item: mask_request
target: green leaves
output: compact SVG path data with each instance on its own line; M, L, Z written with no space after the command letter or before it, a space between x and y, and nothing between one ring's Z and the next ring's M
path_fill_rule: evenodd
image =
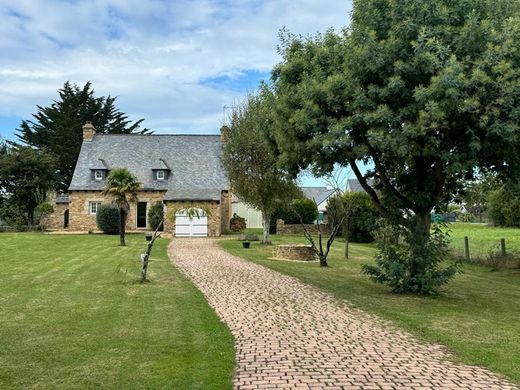
M103 194L111 197L115 203L121 208L128 209L128 201L136 201L138 192L140 187L140 184L137 178L126 168L116 168L111 170L106 179L106 185Z
M149 129L140 129L143 119L133 122L129 120L127 115L118 110L115 105L116 98L109 96L96 97L90 81L82 87L66 82L58 92L60 98L49 106L38 106L38 112L33 115L34 119L22 121L17 136L23 143L40 149L44 148L56 158L57 164L57 171L59 178L57 182L56 189L61 192L66 192L71 180L76 162L82 142L82 127L86 121L92 121L98 133L111 133L124 134L137 132L146 133Z
M463 179L472 176L476 170L494 170L515 179L520 175L520 48L520 3L507 0L471 0L460 2L445 0L422 1L408 0L355 0L351 25L338 34L332 31L310 38L287 35L282 48L282 62L274 69L272 89L275 93L277 122L281 124L274 135L286 167L294 174L309 167L325 173L336 165L350 165L359 180L375 178L375 191L370 192L372 200L387 219L405 226L411 235L418 228L405 216L424 215L446 203L461 190ZM388 259L415 258L420 251L404 255L398 251L386 253ZM358 166L360 162L374 166L364 176ZM429 244L427 239L419 245L425 251ZM414 269L408 268L412 279L416 277ZM450 274L440 274L439 281ZM397 268L387 272L398 273Z
M37 150L27 146L14 146L6 149L0 154L0 194L6 195L6 202L12 207L22 210L25 214L24 218L28 218L29 225L33 222L34 209L45 200L45 197L52 188L56 181L55 168L55 160L53 156L45 151Z

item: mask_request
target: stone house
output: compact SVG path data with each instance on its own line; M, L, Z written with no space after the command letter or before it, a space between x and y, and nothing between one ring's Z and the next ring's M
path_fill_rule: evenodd
M174 224L169 221L165 223L164 230L177 236L218 236L227 229L230 217L231 201L228 181L220 163L221 147L221 137L217 135L177 135L97 134L93 125L89 122L83 126L83 143L67 195L54 198L55 213L50 217L49 228L76 231L97 231L96 212L101 203L110 203L110 199L102 195L106 179L111 169L124 167L137 177L141 185L137 201L130 205L126 228L130 231L149 231L148 218L148 209L155 203L162 203L166 214L170 208L176 210L177 214ZM211 214L190 220L183 215L182 207L196 207L209 209Z

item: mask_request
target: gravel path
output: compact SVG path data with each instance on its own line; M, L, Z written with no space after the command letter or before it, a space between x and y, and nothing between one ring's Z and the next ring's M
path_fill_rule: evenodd
M361 311L350 308L328 294L295 279L231 255L220 249L214 239L173 239L168 252L172 261L205 295L209 303L228 326L235 338L237 365L233 384L236 389L316 389L320 388L357 389L516 389L518 388L483 368L457 364L447 361L448 355L441 346L420 343L407 333Z

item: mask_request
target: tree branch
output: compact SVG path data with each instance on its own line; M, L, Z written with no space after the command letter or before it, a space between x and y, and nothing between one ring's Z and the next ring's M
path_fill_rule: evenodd
M377 194L374 189L370 186L368 184L365 177L361 173L354 158L350 158L348 161L355 175L363 189L366 191L372 200L376 208L383 216L388 218L397 217L402 224L406 224L406 220L404 217L393 214L384 206L382 204Z
M408 208L412 210L416 210L417 206L398 191L390 182L387 176L377 153L377 152L367 140L366 141L367 147L374 161L377 171L382 182L385 188L389 189L392 194L398 199Z

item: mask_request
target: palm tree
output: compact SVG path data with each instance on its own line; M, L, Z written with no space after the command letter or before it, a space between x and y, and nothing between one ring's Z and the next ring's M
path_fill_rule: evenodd
M140 184L135 176L133 176L129 170L125 168L116 168L111 171L106 180L105 188L103 194L111 197L119 209L119 221L120 243L121 246L125 246L125 229L126 221L129 209L129 201L137 201L137 194L140 187Z

